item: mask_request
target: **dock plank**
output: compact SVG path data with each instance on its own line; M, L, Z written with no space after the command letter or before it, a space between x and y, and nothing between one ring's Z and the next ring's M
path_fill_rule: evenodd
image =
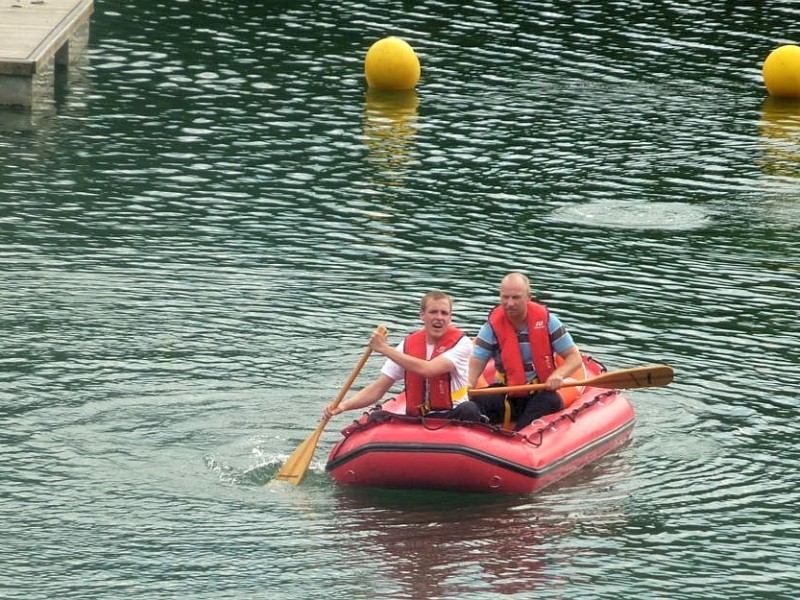
M0 0L0 74L24 75L35 73L46 64L64 43L68 41L75 31L85 23L94 9L93 0Z

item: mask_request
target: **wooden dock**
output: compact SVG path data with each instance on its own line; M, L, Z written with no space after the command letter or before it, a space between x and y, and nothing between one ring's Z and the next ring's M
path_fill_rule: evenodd
M57 66L73 67L88 45L90 17L94 9L94 0L0 0L0 104L33 107L40 101L51 101L54 95L55 71Z

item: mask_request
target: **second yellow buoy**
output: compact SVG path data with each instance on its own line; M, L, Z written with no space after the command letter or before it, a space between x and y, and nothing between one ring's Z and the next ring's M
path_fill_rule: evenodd
M397 37L391 36L375 42L368 51L365 60L365 74L368 86L372 88L386 90L409 90L415 88L420 76L420 63L412 47L405 41Z
M770 53L764 63L762 71L765 85L770 95L778 97L800 98L800 47L793 45L785 45L777 48Z

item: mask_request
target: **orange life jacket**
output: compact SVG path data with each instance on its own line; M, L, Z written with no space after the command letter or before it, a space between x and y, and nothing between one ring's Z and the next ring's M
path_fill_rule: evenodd
M423 415L431 410L450 410L453 406L451 394L451 379L449 371L427 380L428 390L428 400L425 399L425 392L426 378L412 373L406 369L405 376L406 414L414 416ZM426 331L422 329L407 336L404 342L404 352L409 355L426 360ZM454 347L465 334L457 328L450 326L434 347L430 360Z
M504 379L506 385L523 385L527 383L526 376L517 333L514 327L508 319L502 306L496 306L489 315L489 320L499 344ZM528 301L526 320L534 370L539 382L545 382L555 369L553 358L553 350L548 331L548 322L549 314L547 308L543 305Z

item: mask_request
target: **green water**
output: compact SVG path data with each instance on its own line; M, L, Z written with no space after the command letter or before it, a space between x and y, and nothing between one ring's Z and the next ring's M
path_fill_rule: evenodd
M86 61L58 91L55 106L30 114L0 109L0 513L5 558L0 587L5 598L570 598L794 598L800 589L796 566L798 485L797 400L800 183L800 106L766 99L759 68L772 47L794 40L795 3L481 3L465 6L442 3L131 3L97 2ZM538 295L563 319L582 349L612 369L663 362L676 368L674 385L630 392L638 420L630 444L536 496L506 498L338 488L324 472L325 457L350 418L340 417L326 428L308 478L297 488L269 482L284 460L314 429L324 404L337 394L377 323L387 324L395 341L417 325L417 299L434 286L454 295L456 324L474 334L495 301L498 280L512 268L528 272ZM392 99L364 93L363 56L371 43L387 34L401 35L416 49L424 69L415 93ZM378 373L380 358L371 359L355 386Z

